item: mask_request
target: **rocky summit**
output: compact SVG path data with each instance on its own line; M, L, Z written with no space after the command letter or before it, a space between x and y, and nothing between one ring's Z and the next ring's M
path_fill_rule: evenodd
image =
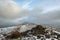
M17 26L15 26L4 28L0 28L0 40L44 40L48 39L48 40L52 39L51 40L55 39L53 40L57 39L55 40L60 40L60 32L56 31L56 29L54 28L45 26L33 24L28 23L24 24L26 23L22 24Z

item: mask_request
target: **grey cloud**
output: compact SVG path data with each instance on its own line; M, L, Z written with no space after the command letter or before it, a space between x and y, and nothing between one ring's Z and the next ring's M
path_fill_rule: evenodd
M22 8L15 2L11 0L10 1L4 0L6 1L2 0L3 1L0 0L0 17L5 18L15 18L19 16L20 13L21 15Z
M47 20L52 20L50 21L55 20L56 20L60 19L60 8L55 8L57 9L53 9L43 14L42 17Z
M8 2L0 1L0 19L3 18L2 20L0 20L0 24L1 26L4 25L5 26L5 25L8 26L12 24L12 25L17 25L24 22L32 22L32 23L36 23L36 24L55 24L60 22L57 22L57 20L59 20L60 19L60 10L59 10L60 8L52 9L52 11L48 11L48 12L43 13L43 9L41 7L37 7L31 10L27 10L27 9L22 9L14 1L11 0L11 1L7 1ZM11 20L8 20L8 18L16 18L16 19L11 19ZM28 18L23 18L27 16ZM22 18L22 20L20 18ZM5 20L5 19L7 19ZM18 19L16 20L16 19ZM22 10L22 11L21 11ZM19 16L19 17L18 16ZM16 17L17 17L17 18ZM2 25L1 24L2 24Z
M60 23L59 19L60 21L60 8L56 7L56 8L50 10L44 13L43 14L43 9L42 9L37 8L36 10L36 8L31 11L25 13L29 14L27 16L30 18L26 19L29 23L30 22L38 24L42 24L55 25L59 25L60 27L59 23Z
M16 25L20 23L14 21L12 21L17 19L15 18L20 18L18 17L22 14L21 13L23 10L17 3L12 0L0 0L0 27L10 26L11 25Z

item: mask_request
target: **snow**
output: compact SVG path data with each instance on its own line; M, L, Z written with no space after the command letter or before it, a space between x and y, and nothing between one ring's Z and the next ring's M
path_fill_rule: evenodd
M28 30L30 30L34 27L36 27L36 25L28 24L24 25L22 25L9 27L4 28L0 28L0 33L6 34L16 30L18 28L20 29L17 31L21 32L24 32Z
M58 34L60 34L60 32L56 31L52 31Z
M32 25L26 24L27 25L22 25L20 28L20 32L24 32L28 30L30 30L34 27L36 27L36 25Z
M23 37L22 40L41 40L43 38L37 39L36 36L32 36L34 37ZM57 40L59 39L51 38L44 38L47 40L51 40L52 39Z
M22 32L24 32L28 30L30 30L35 27L37 26L35 25L25 24L27 25L22 25L9 27L5 28L0 28L0 36L0 40L3 38L4 38L2 34L1 33L6 34L16 30L18 28L20 29L17 31ZM54 38L49 38L49 39L45 37L45 35L41 35L43 36L42 38L38 39L37 38L37 36L33 36L33 35L30 37L22 37L22 40L25 40L23 39L28 40L29 39L30 40L39 40L43 39L44 36L45 39L48 40L52 40L50 39L59 40ZM60 32L54 31L53 32L60 34ZM50 34L50 33L51 32L47 33Z
M6 34L15 30L16 27L17 29L17 26L13 26L13 27L1 28L0 29L0 33Z

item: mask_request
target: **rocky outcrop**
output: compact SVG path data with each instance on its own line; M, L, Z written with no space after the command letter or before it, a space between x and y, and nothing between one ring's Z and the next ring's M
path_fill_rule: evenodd
M12 38L10 39L17 38L27 36L33 35L37 36L38 35L46 33L45 32L46 27L45 29L44 27L40 25L35 25L37 26L31 29L32 30L28 30L24 32L19 32L18 30L14 31L13 31L9 33L11 35L8 35L4 38Z

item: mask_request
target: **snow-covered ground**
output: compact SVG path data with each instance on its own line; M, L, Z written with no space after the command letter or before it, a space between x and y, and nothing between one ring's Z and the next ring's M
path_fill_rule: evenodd
M0 28L0 40L5 37L3 35L3 34L7 34L16 30L18 30L20 32L24 32L28 30L30 30L35 27L36 27L36 25L30 24L25 24L27 25L22 25L9 27L5 28ZM49 38L46 38L44 34L44 38L41 38L37 39L37 36L32 35L31 37L22 37L21 40L39 40L43 39L50 40L55 39L53 40L57 40L59 39L51 38L53 37ZM60 32L56 31L52 31L58 34L60 34ZM50 35L50 32L49 33Z
M30 24L32 25L29 24L29 26L27 23L26 25L22 25L9 27L4 28L0 28L0 33L5 33L6 34L13 31L17 30L17 28L19 28L19 32L24 32L28 30L30 30L35 27L37 26L35 25Z
M45 39L46 40L50 40L55 39L53 40L57 40L59 39L51 38L43 38L37 39L37 37L35 36L33 37L27 37L20 39L23 40L40 40Z
M16 26L11 26L13 27L1 28L0 29L0 33L6 34L13 31L18 27Z

